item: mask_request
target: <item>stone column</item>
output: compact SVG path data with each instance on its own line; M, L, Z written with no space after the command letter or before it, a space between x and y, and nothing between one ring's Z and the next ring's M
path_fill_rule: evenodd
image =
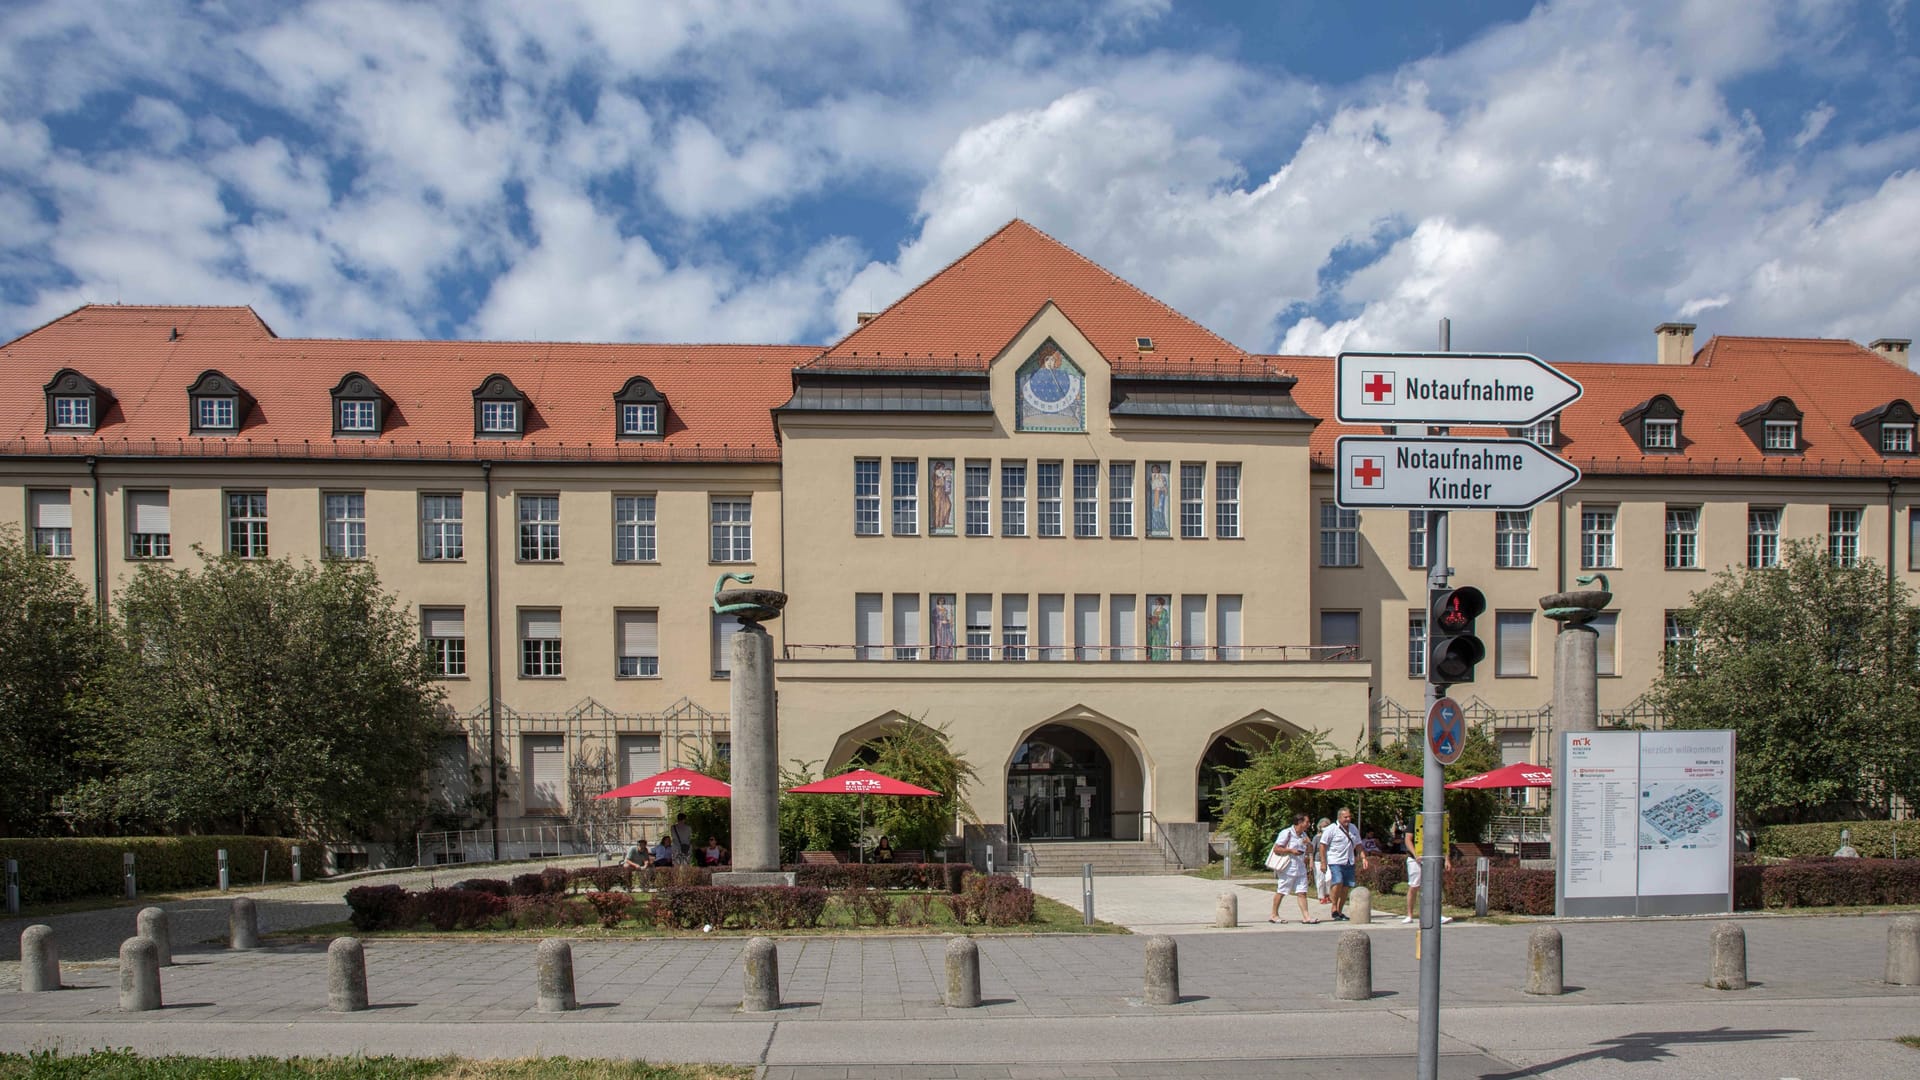
M1551 742L1544 755L1550 759L1552 770L1551 850L1557 863L1562 859L1561 829L1566 795L1564 764L1558 757L1563 733L1595 731L1598 727L1597 680L1598 633L1590 624L1613 599L1604 574L1576 578L1579 584L1598 582L1601 588L1550 594L1539 601L1547 618L1562 624L1555 640Z
M764 589L721 589L716 585L714 612L738 616L741 625L731 644L731 858L731 870L714 874L714 884L747 885L792 884L791 875L781 873L778 825L779 761L772 639L761 623L778 617L786 601L785 593ZM723 575L720 585L731 577L750 584L750 575Z

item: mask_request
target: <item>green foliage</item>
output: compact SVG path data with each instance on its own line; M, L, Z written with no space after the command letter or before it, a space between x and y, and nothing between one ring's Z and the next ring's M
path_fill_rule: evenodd
M669 821L685 813L693 832L693 841L696 847L704 846L707 837L716 837L731 850L731 800L723 798L701 797L669 797L667 801ZM707 746L696 748L686 766L694 771L722 781L731 781L730 759L710 752Z
M1483 835L1493 816L1505 808L1498 792L1482 790L1455 790L1444 793L1453 842L1473 841ZM1398 811L1410 829L1423 803L1420 789L1401 789L1367 793L1365 805L1367 827L1377 829L1384 845L1394 813ZM1442 770L1446 782L1452 782L1502 767L1499 748L1485 727L1469 727L1459 759ZM1412 738L1372 750L1368 761L1420 777L1424 770L1424 745Z
M779 837L782 862L799 862L799 852L810 850L845 850L852 847L859 828L859 797L846 795L791 794L788 789L822 778L814 772L817 762L803 762L796 759L792 768L781 768L779 781L781 792L778 802Z
M1327 740L1323 730L1294 738L1277 740L1265 746L1245 746L1247 765L1231 773L1223 791L1223 810L1219 828L1233 838L1234 848L1245 859L1263 859L1277 833L1288 824L1293 812L1307 812L1317 822L1321 816L1331 816L1348 794L1269 790L1273 785L1288 782L1334 767L1341 760Z
M86 693L86 682L99 661L102 634L86 591L66 562L40 557L27 546L16 526L0 524L0 834L46 832L58 827L53 813L59 796L86 776L78 752L76 714Z
M1733 728L1737 733L1736 806L1742 821L1755 823L1799 822L1841 809L1883 808L1886 794L1920 797L1920 670L1917 666L1911 590L1868 559L1853 567L1835 567L1818 541L1802 540L1787 544L1776 569L1725 569L1697 594L1683 620L1696 634L1688 663L1673 663L1650 693L1672 728Z
M870 797L868 811L868 825L890 838L894 849L940 850L953 831L956 819L973 820L975 814L960 792L979 781L973 765L953 749L947 725L935 727L911 717L864 744L855 759L873 771L941 793L940 797Z
M1843 828L1850 831L1852 845L1861 856L1871 858L1920 857L1920 820L1897 821L1854 821L1809 823L1769 826L1756 830L1755 853L1768 858L1794 858L1830 856L1841 846L1840 833Z
M444 729L440 697L411 616L382 589L370 563L330 561L318 566L280 561L204 556L200 569L143 568L122 592L112 628L115 638L98 681L89 757L105 774L75 791L69 806L80 821L97 828L151 827L248 833L284 831L363 835L419 818L423 783Z
M192 836L186 837L0 838L0 860L19 860L23 901L28 904L49 903L79 898L122 895L123 852L135 853L137 886L143 893L212 888L218 885L217 850L229 851L231 879L235 884L257 881L264 851L269 880L283 881L291 879L291 847L299 841L280 838L229 836ZM303 854L308 874L314 874L319 864L319 851L309 847Z
M519 1060L473 1061L451 1058L342 1057L326 1058L224 1058L140 1055L128 1050L105 1050L63 1055L57 1050L42 1050L26 1055L0 1054L0 1080L440 1080L744 1080L753 1072L746 1068L710 1065L687 1066L650 1064L636 1061L583 1060L555 1056Z

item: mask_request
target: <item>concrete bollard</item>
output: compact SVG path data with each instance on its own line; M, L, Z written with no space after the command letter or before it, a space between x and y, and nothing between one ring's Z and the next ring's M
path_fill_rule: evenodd
M235 950L252 950L260 947L256 903L249 898L241 897L232 902L229 920L229 948Z
M1525 992L1534 995L1557 996L1563 994L1563 945L1561 933L1553 927L1542 926L1532 929L1528 939L1528 971Z
M23 993L53 991L62 988L57 944L51 926L36 924L23 931L20 941L21 968L20 989Z
M571 948L568 942L558 939L545 939L539 945L536 952L537 1007L538 1012L560 1012L573 1011L577 1006Z
M1748 988L1746 943L1743 929L1733 922L1722 922L1715 927L1711 935L1710 975L1707 984L1709 988L1724 990L1743 990Z
M1221 928L1235 928L1238 924L1238 899L1236 894L1231 892L1222 892L1217 899L1214 926Z
M291 848L291 882L298 883L302 880L301 850L300 846L294 844Z
M1180 1002L1177 945L1171 937L1164 935L1150 936L1145 947L1145 978L1144 1001L1151 1005L1174 1005Z
M357 938L341 937L332 941L328 948L328 992L329 1010L336 1012L365 1011L369 1006L364 947Z
M1350 929L1342 933L1337 944L1334 998L1341 1000L1370 1000L1372 995L1371 976L1371 938L1366 932Z
M153 941L157 950L159 964L163 967L173 965L168 918L164 909L157 907L142 908L137 916L136 929L137 936Z
M779 1009L780 1002L777 948L771 938L755 937L748 942L744 952L745 984L743 1010L749 1012L773 1011Z
M947 944L945 956L946 982L945 1002L949 1007L964 1008L978 1007L981 1003L979 953L977 944L969 937L955 937Z
M1891 921L1888 932L1888 950L1885 968L1885 982L1892 985L1909 986L1920 985L1920 917L1902 916Z
M1370 924L1372 912L1372 895L1368 888L1361 886L1351 890L1345 910L1349 920L1356 925Z
M120 967L119 1007L123 1011L129 1012L157 1010L162 1007L159 950L151 939L144 937L134 937L123 942L119 953Z

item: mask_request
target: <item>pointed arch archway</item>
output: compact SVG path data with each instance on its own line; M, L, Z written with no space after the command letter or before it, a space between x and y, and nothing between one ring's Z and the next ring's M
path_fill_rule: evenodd
M907 714L897 710L889 710L857 726L842 733L836 741L833 749L823 764L822 776L834 776L859 763L860 751L864 744L911 720Z
M1042 842L1062 840L1138 840L1145 835L1141 813L1151 805L1151 766L1134 729L1084 705L1077 705L1026 727L1017 738L1005 763L1006 821L1020 842Z
M1278 740L1296 737L1306 733L1303 729L1262 708L1212 732L1203 743L1196 767L1196 822L1217 823L1219 819L1218 797L1227 782L1220 769L1240 769L1248 763L1250 751L1262 749Z

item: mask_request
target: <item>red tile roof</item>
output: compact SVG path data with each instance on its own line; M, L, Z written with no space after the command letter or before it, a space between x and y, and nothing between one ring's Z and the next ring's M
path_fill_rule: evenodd
M793 366L818 353L817 346L751 345L667 345L349 340L278 338L249 308L173 308L89 306L0 347L0 365L9 391L0 397L0 453L385 458L649 460L778 460L769 409L787 396ZM46 435L42 385L70 366L114 395L95 438ZM257 402L240 433L229 437L189 435L187 388L207 369L220 369ZM349 370L368 376L391 401L385 431L378 439L333 437L330 391ZM473 433L472 390L494 372L506 374L531 403L523 439L479 439ZM663 439L656 442L616 441L613 395L632 375L646 375L669 402Z

